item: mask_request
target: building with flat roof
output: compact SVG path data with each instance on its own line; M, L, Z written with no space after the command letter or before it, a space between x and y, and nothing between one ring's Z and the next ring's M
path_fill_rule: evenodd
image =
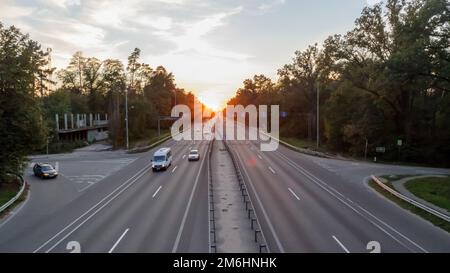
M103 140L108 138L108 128L109 122L107 113L101 114L70 114L64 113L63 115L55 114L56 127L55 129L58 134L59 140L66 141L70 141L83 140L91 142Z

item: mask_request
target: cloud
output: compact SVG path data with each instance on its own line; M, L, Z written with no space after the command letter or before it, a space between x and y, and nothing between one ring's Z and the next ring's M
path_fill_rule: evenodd
M54 6L65 9L72 6L79 6L80 4L80 0L43 0L44 3L50 6Z
M267 12L268 11L276 6L280 5L285 4L286 0L271 0L271 1L264 3L260 4L258 7L259 10L263 12Z
M204 37L216 29L224 25L227 18L239 13L242 11L242 7L238 7L230 11L214 14L206 16L203 18L194 22L182 23L179 25L185 30L183 34L179 35L171 33L167 33L162 36L178 45L178 52L184 52L190 50L194 50L212 56L230 58L240 58L244 57L243 55L219 50L210 45Z
M29 16L33 13L34 9L35 8L16 5L13 1L5 0L1 5L0 14L0 18L7 19L12 19Z
M118 58L125 62L128 55L135 46L142 49L142 62L149 62L152 66L163 65L174 72L180 85L202 93L213 89L222 92L232 90L231 83L239 84L243 75L242 71L250 74L250 69L235 70L236 65L249 68L248 61L252 56L236 51L220 48L210 40L211 35L218 32L229 24L232 18L242 13L244 9L240 1L160 0L82 0L37 0L21 6L10 0L0 0L7 1L0 11L1 18L6 18L5 23L16 24L38 41L45 47L52 47L53 65L62 68L67 65L72 55L77 51L82 51L85 56L94 56L101 59L110 58Z

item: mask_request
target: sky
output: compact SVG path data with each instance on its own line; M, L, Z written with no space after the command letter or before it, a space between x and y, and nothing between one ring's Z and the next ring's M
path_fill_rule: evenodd
M122 60L126 64L127 57L135 47L141 48L141 62L149 63L153 67L162 65L175 74L177 86L193 92L204 102L215 109L224 105L242 84L243 80L257 74L264 74L275 80L277 69L290 62L296 50L304 50L309 44L320 43L331 34L344 33L352 28L355 20L360 14L364 6L375 4L378 0L190 0L0 0L0 20L5 26L14 25L42 44L43 48L52 47L52 65L58 68L64 68L68 63L71 56L77 51L82 51L85 56L102 59L115 58Z

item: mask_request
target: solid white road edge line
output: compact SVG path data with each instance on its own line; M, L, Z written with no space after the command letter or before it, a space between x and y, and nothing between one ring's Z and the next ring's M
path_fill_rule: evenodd
M146 172L143 172L131 182L122 189L115 195L104 204L96 210L84 220L77 226L75 227L58 241L51 247L45 252L48 253L51 251L63 241L67 238L93 217L100 211L119 196L121 194L131 186L143 176Z
M69 224L56 234L45 242L35 250L32 252L35 253L40 250L69 228L93 210L103 202L113 195L123 187L126 187L117 194L118 195L113 196L111 200L107 201L107 203L98 210L94 212L94 214L90 216L67 235L48 250L45 252L49 252L66 238L80 227L100 210L103 208L124 191L133 184L144 175L146 170L150 167L152 163L149 163L120 185L110 193L102 199L76 219Z
M145 170L150 167L152 163L149 163L135 174L123 183L102 199L76 219L69 224L56 234L36 249L33 253L37 252L48 244L58 236L73 225L83 217L89 213L107 199L113 195L123 187L127 186L128 185L139 176L139 177L145 174Z
M206 156L208 157L207 166L207 174L208 178L207 182L208 186L207 185L208 199L208 208L207 206L208 212L208 232L209 230L208 239L208 253L211 253L211 212L211 208L210 189L210 183L212 183L212 181L210 181L211 174L210 173L210 163L209 156L208 152L213 152L208 150Z
M237 157L248 181L255 196L259 206L260 207L265 219L274 238L278 248L281 253L284 253L285 251L273 226L272 223L269 218L256 191L252 181L239 154L239 153L236 152ZM261 232L263 233L262 229L261 227ZM257 222L261 223L260 221ZM263 236L266 238L268 237Z
M188 203L186 207L185 213L184 213L182 221L177 235L174 246L173 245L172 253L176 253L181 237L187 217L192 201L198 182L205 160L207 156L203 156L202 159L199 170L196 177L193 188L190 195Z
M290 165L308 178L314 183L326 191L333 196L342 203L359 215L371 223L380 230L404 247L412 252L414 252L411 248L406 245L370 218L363 214L343 199L346 197L323 181L301 167L287 157L283 154L279 152L275 153L283 159ZM428 254L428 251L407 237L385 222L375 216L354 202L352 203L357 205L356 206L382 224L386 227L391 230L422 251ZM338 195L342 196L341 199Z

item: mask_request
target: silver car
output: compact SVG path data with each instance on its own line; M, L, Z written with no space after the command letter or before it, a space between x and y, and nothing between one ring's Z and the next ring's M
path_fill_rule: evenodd
M192 150L191 149L188 155L188 161L198 161L200 158L199 151L195 149Z

